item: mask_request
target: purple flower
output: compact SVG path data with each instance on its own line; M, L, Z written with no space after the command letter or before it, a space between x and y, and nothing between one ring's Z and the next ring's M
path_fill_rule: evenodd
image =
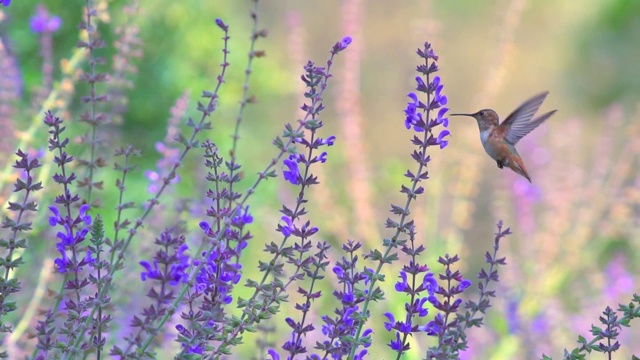
M40 5L37 7L36 14L31 18L30 23L31 30L36 33L53 33L57 31L60 27L62 23L61 17L55 16L50 16L50 15L44 6ZM5 0L5 6L9 5L10 0Z
M437 139L437 143L440 147L442 149L448 145L448 141L443 139L446 136L450 136L450 132L448 130L444 130L440 132Z
M283 235L288 237L289 236L293 233L295 232L295 226L293 223L291 218L287 216L282 216L281 219L285 224L286 225L278 225L278 229Z
M342 40L336 43L331 51L335 54L347 48L352 42L352 38L349 36L345 36Z
M445 113L449 110L447 107L443 107L439 110L436 121L438 125L439 124L443 124L445 126L443 127L448 127L448 119L449 118L445 117Z
M280 360L280 356L273 348L269 348L271 349L268 349L268 355L271 356L271 360Z
M391 330L395 324L396 323L395 318L392 313L388 312L384 313L384 314L389 320L389 321L384 323L384 326L387 331L391 331Z
M5 5L3 6L8 7L10 5L11 1L12 0L0 0L0 4Z
M227 32L228 30L228 25L225 24L220 18L216 18L215 21L216 25L222 29L223 31Z
M420 103L416 94L411 92L406 96L410 97L413 101L407 103L407 106L405 110L405 125L407 129L410 129L412 125L416 125L417 121L421 120L421 114L417 112Z
M283 175L285 179L294 185L299 185L301 176L299 170L297 161L298 157L292 154L288 157L290 158L283 161L284 165L289 169L287 170L283 170Z
M236 227L241 227L247 224L249 224L253 222L253 217L249 212L249 206L247 206L243 209L239 207L237 209L236 216L232 218L231 223Z
M334 136L330 136L324 140L322 140L319 142L323 145L329 146L333 146L336 139L336 137Z
M467 279L463 279L460 283L459 285L459 289L462 291L466 290L468 288L472 285L472 283L471 281Z

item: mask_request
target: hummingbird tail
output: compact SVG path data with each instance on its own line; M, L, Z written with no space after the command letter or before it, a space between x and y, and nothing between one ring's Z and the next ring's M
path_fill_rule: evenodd
M509 165L510 169L511 169L518 174L524 177L531 183L532 183L531 179L527 172L525 167L520 157L515 157L511 159L513 161L509 161Z

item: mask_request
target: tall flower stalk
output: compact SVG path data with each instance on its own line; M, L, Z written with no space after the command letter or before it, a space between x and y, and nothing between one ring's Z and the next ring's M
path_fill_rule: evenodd
M36 202L29 197L34 193L42 189L42 182L34 182L35 170L41 166L38 159L31 157L19 149L16 153L18 159L13 167L21 171L14 185L14 193L24 193L22 201L8 201L8 209L16 215L13 219L7 216L3 218L1 228L9 230L9 236L5 238L4 233L0 241L0 247L4 248L0 264L2 271L0 275L0 317L0 333L8 333L12 332L12 326L4 321L6 315L17 309L17 303L10 300L10 295L19 292L21 288L20 280L12 276L17 268L25 263L21 255L16 257L16 252L27 248L27 239L20 237L32 229L32 224L27 218L30 213L34 213L38 210ZM0 358L8 357L7 352L0 352Z
M417 169L413 171L408 170L404 175L411 181L409 186L402 185L400 192L406 196L405 206L391 205L391 212L396 216L398 220L387 219L385 226L393 231L393 235L383 240L384 252L374 249L366 256L377 264L376 268L366 273L369 279L369 284L359 316L360 321L350 353L348 358L353 359L356 353L357 344L365 322L370 316L369 310L370 302L383 299L383 291L376 285L378 281L383 280L382 269L385 264L390 264L398 259L398 254L393 250L405 246L413 227L413 222L409 217L411 204L418 196L424 193L424 188L419 184L424 180L429 179L428 164L431 158L427 153L429 147L438 146L441 150L449 144L444 138L450 134L448 130L441 129L440 125L448 127L448 119L444 116L449 109L443 106L447 104L447 97L442 94L443 85L439 76L433 76L439 69L437 63L438 57L434 52L430 43L425 43L423 48L417 51L418 56L423 60L425 64L418 65L416 71L422 75L416 77L417 91L424 94L425 101L421 101L416 93L411 92L407 95L411 99L405 110L405 125L407 129L415 132L411 142L417 147L411 155L412 159L417 163Z
M305 74L302 78L308 89L304 96L311 101L301 107L306 115L300 120L297 128L290 124L286 125L282 137L277 137L273 142L281 152L259 176L259 180L276 175L270 170L284 154L290 154L284 162L283 178L292 184L300 186L295 207L291 208L283 205L281 221L277 229L284 237L280 244L273 242L265 246L265 251L273 256L269 262L260 262L259 268L263 275L260 281L248 280L246 285L255 290L249 299L239 299L238 304L243 310L242 317L227 317L225 330L221 338L221 342L211 357L216 359L228 352L231 345L237 344L243 333L251 330L264 319L268 319L277 311L282 301L286 300L286 289L295 281L301 280L313 261L311 256L306 254L312 246L308 239L319 230L308 221L300 224L302 215L307 213L303 205L307 202L305 192L308 187L317 183L317 179L310 171L311 165L326 162L327 152L316 155L314 151L319 148L333 145L336 137L319 138L315 132L323 126L318 114L325 109L322 96L326 88L334 56L346 49L352 40L349 36L334 44L326 67L317 66L309 61L305 67ZM294 266L293 272L286 281L282 281L284 264L281 257ZM296 152L295 143L302 144L307 150L306 154ZM293 237L299 240L293 247L286 245L288 239ZM288 343L287 348L295 353L301 350L293 344ZM253 192L257 182L246 193L244 200ZM289 326L296 328L295 321L289 320ZM303 130L307 130L311 134L306 137Z

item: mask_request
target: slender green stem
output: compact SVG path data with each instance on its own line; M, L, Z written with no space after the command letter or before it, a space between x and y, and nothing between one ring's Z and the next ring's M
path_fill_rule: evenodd
M96 61L94 54L93 33L97 27L94 27L91 22L92 16L92 0L85 0L86 8L86 29L88 37L88 43L90 75L91 80L89 81L90 89L90 107L91 115L90 119L91 129L90 152L89 169L89 174L87 198L87 204L91 205L91 197L94 184L93 181L95 162L96 138L97 128L96 109L95 72L95 67Z
M249 79L252 72L252 67L253 59L256 57L255 52L255 45L258 37L258 22L257 18L258 4L259 0L253 0L254 6L251 15L253 23L253 27L251 33L251 38L248 55L248 62L245 71L245 75L243 85L243 90L240 104L237 116L236 118L234 132L232 136L232 141L231 160L234 164L237 154L237 146L239 138L239 130L244 110L249 101L248 93L249 87Z

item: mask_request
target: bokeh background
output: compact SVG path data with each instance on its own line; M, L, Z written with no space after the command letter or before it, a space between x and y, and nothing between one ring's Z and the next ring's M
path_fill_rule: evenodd
M508 263L496 288L499 296L485 319L486 327L470 331L470 350L462 355L468 359L533 359L545 354L558 357L595 323L604 307L628 302L638 286L640 180L637 163L640 152L639 94L640 90L640 2L635 0L545 1L520 0L400 1L331 0L308 2L287 0L259 2L259 26L268 29L268 37L256 45L268 55L254 60L249 92L257 99L244 113L238 157L244 168L247 187L276 152L271 142L286 122L294 122L300 115L303 88L299 78L307 58L322 64L331 46L345 34L354 37L350 48L338 56L326 99L325 134L338 136L327 163L319 170L321 184L312 191L308 215L321 230L318 237L337 246L348 238L363 242L367 248L380 247L390 203L404 202L399 190L406 168L412 168L410 135L403 125L406 94L414 88L416 49L429 40L439 56L440 73L452 112L472 112L491 107L504 117L527 98L545 89L551 92L540 111L559 110L557 114L517 145L534 183L498 167L482 150L476 123L471 118L450 118L450 146L433 153L426 193L411 210L427 252L425 262L438 272L436 258L445 253L460 254L463 274L474 280L493 241L494 224L501 218L513 231L501 250ZM156 144L166 137L170 109L180 97L192 117L201 91L213 89L220 62L222 41L212 19L220 17L231 27L229 73L209 137L228 150L242 90L251 26L252 1L140 0L136 12L123 11L128 1L100 2L100 31L108 46L102 52L108 63L99 70L111 72L118 26L135 23L141 57L130 59L137 71L126 76L132 83L123 93L129 101L119 121L105 129L112 149L130 143L142 150L140 170L153 170L161 156ZM11 163L10 152L18 145L38 151L46 146L46 130L42 124L42 62L39 39L28 27L38 2L14 0L9 8L0 8L1 59L0 82L20 85L2 88L2 158ZM86 63L73 64L82 2L43 1L49 12L61 17L64 25L53 36L54 81L61 96L51 106L73 124L69 130L78 135L87 130L77 123L87 87L76 80ZM141 270L137 261L151 257L153 236L172 218L172 205L178 199L190 199L194 207L181 215L191 230L190 242L197 247L197 227L206 189L199 155L193 152L180 173L180 180L162 200L166 206L135 244L122 277L137 281ZM33 296L42 287L57 287L50 263L55 254L55 237L45 231L46 215L42 210L37 221L44 225L31 236L29 250L23 254L27 263L18 273L24 284L15 321L26 335L38 316L24 312L27 307L47 307L48 296ZM279 203L293 201L293 189L280 179L267 183L252 200L255 239L245 254L246 277L257 278L255 258L262 258L262 244L278 238ZM373 313L402 312L405 299L392 293L400 264L386 270L389 301L373 305ZM396 358L385 344L392 338L377 322L371 352L380 358ZM621 359L640 353L640 330L623 329ZM130 195L139 205L148 198L145 171L138 171L129 182ZM142 307L145 293L123 287L115 304ZM115 204L115 173L106 169L101 175L107 185L102 199L106 210ZM431 339L414 337L407 359L423 357ZM248 334L237 358L253 357L258 335ZM10 173L3 162L2 203L11 191ZM270 339L283 339L287 329L281 314L271 322L279 332ZM15 354L34 345L25 335L13 343ZM318 312L331 312L330 281ZM163 346L174 349L178 345L168 333ZM54 191L40 199L44 210ZM121 314L118 324L127 324L127 314ZM114 219L105 211L106 224ZM335 249L332 260L342 255Z

